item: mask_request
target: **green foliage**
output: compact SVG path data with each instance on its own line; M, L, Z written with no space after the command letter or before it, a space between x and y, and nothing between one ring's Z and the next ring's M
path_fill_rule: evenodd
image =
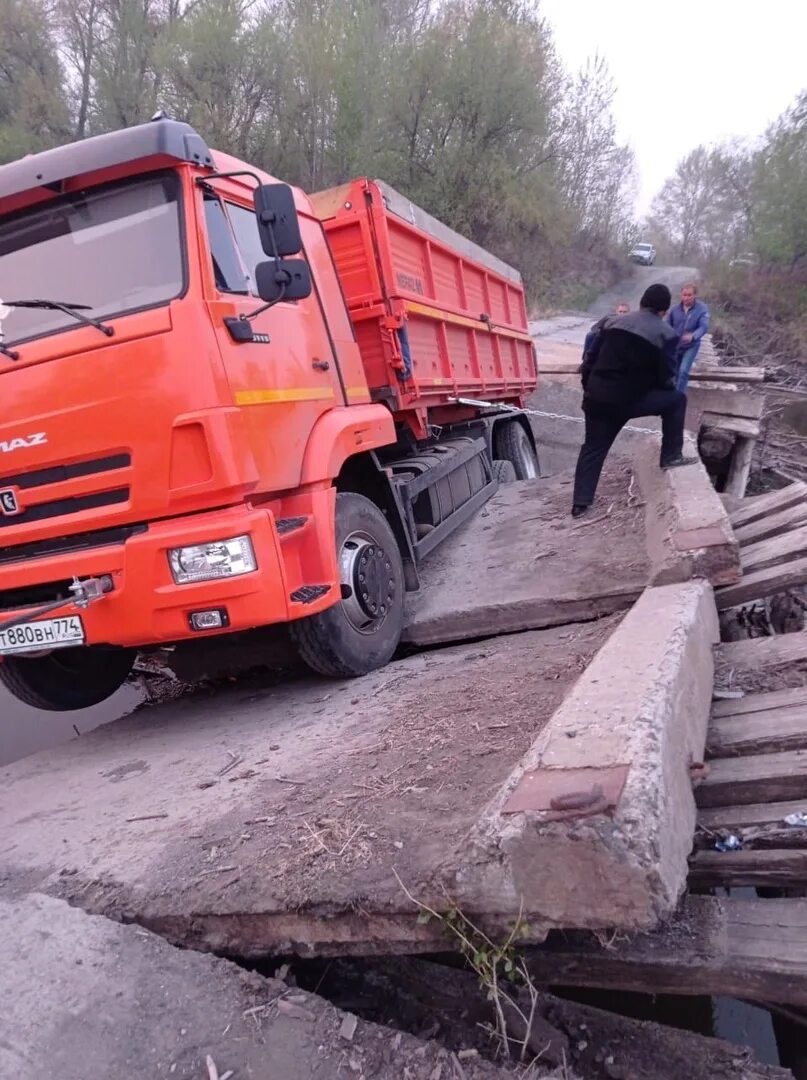
M5 35L0 43L0 151L3 161L60 141L143 122L159 107L197 127L210 143L312 192L364 174L382 177L439 218L520 267L535 292L556 300L614 271L610 257L629 229L633 161L631 151L617 143L611 112L613 87L603 61L596 59L577 76L569 76L558 63L549 31L531 0L0 0Z
M49 32L47 11L44 5L33 0L0 0L0 160L0 165L69 137L70 128L68 111L62 99L63 73L55 44Z
M649 225L660 249L668 248L681 261L730 261L733 256L752 254L761 268L799 274L807 271L807 89L752 148L731 143L715 148L698 146L683 159L654 202Z

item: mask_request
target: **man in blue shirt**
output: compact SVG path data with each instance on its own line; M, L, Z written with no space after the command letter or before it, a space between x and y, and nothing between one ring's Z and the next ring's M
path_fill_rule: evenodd
M668 316L668 321L678 336L676 390L686 392L691 370L696 360L702 338L708 332L710 315L707 306L697 298L697 286L693 283L685 283L681 290L681 302L672 308Z

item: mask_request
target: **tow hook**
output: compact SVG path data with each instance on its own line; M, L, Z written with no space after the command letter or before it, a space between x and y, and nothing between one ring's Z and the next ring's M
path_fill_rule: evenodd
M73 594L73 603L80 609L86 609L92 602L100 599L106 594L113 590L113 581L111 575L103 575L99 577L80 580L74 576L73 581L68 590Z

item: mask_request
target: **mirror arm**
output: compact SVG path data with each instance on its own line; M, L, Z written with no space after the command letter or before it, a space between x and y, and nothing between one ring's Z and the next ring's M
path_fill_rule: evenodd
M266 303L249 313L243 313L238 317L242 321L250 321L283 300L286 290L286 285L284 282L281 293L277 298Z

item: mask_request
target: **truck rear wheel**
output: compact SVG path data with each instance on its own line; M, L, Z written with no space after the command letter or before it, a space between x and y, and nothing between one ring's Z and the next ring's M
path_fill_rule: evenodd
M357 677L384 666L392 657L398 645L403 627L404 609L404 581L401 555L393 533L381 510L365 497L351 492L337 494L336 502L336 542L342 592L342 600L326 611L289 624L289 631L304 662L319 674L336 677Z
M495 458L512 462L518 480L534 479L540 475L539 464L536 452L526 431L520 422L515 419L498 424L494 431L494 454Z
M0 664L0 682L19 700L32 707L49 711L70 711L90 707L108 698L123 684L131 671L136 653L132 650L100 646L59 649L43 656L6 656Z
M492 463L492 475L498 482L501 485L514 482L517 478L515 467L511 461L503 459L494 459Z

